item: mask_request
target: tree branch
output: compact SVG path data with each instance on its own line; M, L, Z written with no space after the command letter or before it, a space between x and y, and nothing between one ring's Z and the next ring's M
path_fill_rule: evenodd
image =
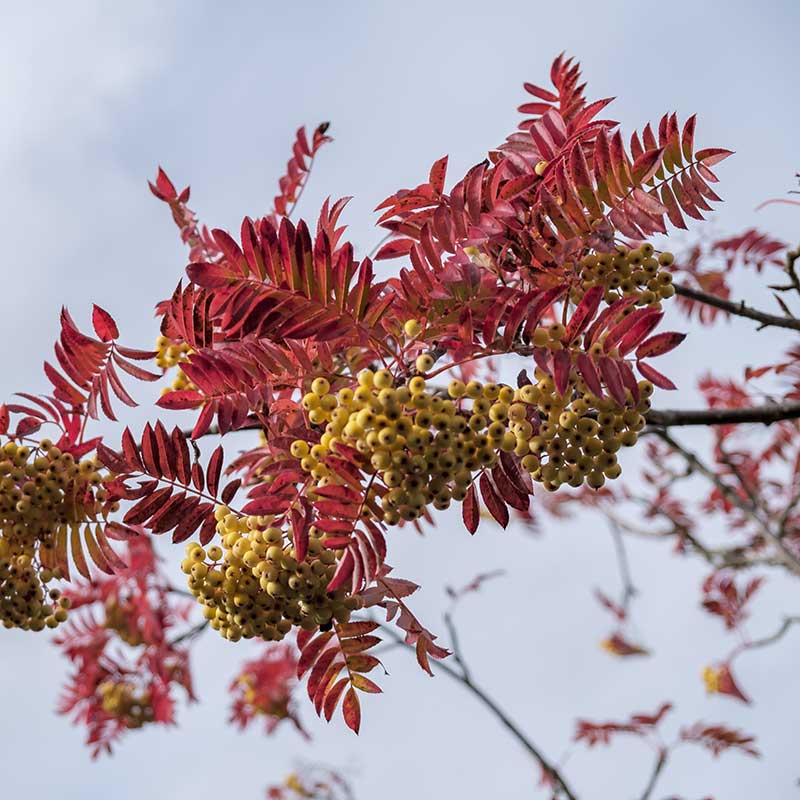
M467 675L441 661L437 661L436 666L454 680L460 683L489 709L499 721L537 762L540 766L553 780L557 789L569 800L578 800L571 789L557 769L525 735L508 716L486 692L476 685ZM414 648L406 643L391 627L382 624L381 628L388 636L408 650L414 653Z
M662 748L660 750L648 783L641 797L641 800L649 800L657 781L667 762L667 751Z
M169 641L169 645L172 646L194 639L201 634L208 628L209 624L208 620L203 620L182 634Z
M709 426L729 424L759 423L767 425L786 420L800 419L800 402L785 402L781 403L767 403L763 405L742 408L680 409L651 409L646 416L648 424L647 432L652 433L652 428L661 428L683 426ZM251 430L261 428L262 424L257 418L251 417L236 431ZM217 426L211 426L203 436L220 435ZM191 431L184 432L187 437L191 437Z
M760 311L749 307L743 301L737 302L729 301L712 294L681 284L673 284L678 295L715 307L737 316L748 318L761 323L760 327L776 326L800 331L800 320L784 316L779 316Z
M646 414L648 428L663 428L677 426L710 426L728 424L759 423L767 425L780 421L800 418L800 403L793 402L770 403L759 406L739 408L716 408L696 410L668 409L653 409ZM649 429L648 432L658 432Z
M629 611L630 602L637 593L637 591L632 581L631 572L621 528L614 518L609 517L610 526L612 534L618 566L623 587L621 605L627 615Z
M800 559L787 547L785 542L772 530L768 522L764 520L755 508L741 497L711 469L700 460L697 455L687 449L675 440L664 430L655 429L655 434L684 458L691 467L710 481L728 501L737 506L748 519L755 524L764 537L772 544L776 551L776 555L791 572L800 575Z
M783 637L794 624L800 624L800 616L786 616L781 625L776 632L766 637L748 642L743 646L742 650L749 650L769 646Z

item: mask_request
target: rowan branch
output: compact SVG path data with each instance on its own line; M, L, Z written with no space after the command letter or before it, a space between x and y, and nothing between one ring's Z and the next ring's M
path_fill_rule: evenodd
M726 483L694 453L686 448L670 436L665 430L657 429L653 432L676 452L681 455L694 470L708 479L728 501L740 509L745 516L753 523L776 550L776 555L780 560L791 572L800 575L800 560L786 545L779 535L774 532L769 524L750 503L745 501L735 490Z
M556 785L556 790L562 793L567 800L577 800L576 796L558 770L526 736L509 717L485 691L475 684L469 675L450 666L446 662L437 661L435 665L451 678L461 684L490 710L499 721L537 762L543 771L549 775ZM410 652L414 652L415 648L407 643L391 627L382 624L381 629L391 638Z
M209 627L209 620L203 620L182 634L171 640L170 639L169 646L174 646L193 639L200 635Z
M641 800L649 800L657 782L667 762L668 751L662 748L659 752L647 785L644 790L643 794L641 796Z
M758 406L739 408L716 408L696 410L670 409L652 409L646 415L648 426L647 432L658 432L651 429L684 426L710 426L730 424L759 423L768 425L781 421L800 418L800 402L785 402L783 403L770 403Z
M601 511L605 516L616 525L625 534L652 540L657 539L665 540L675 537L685 541L694 551L701 556L715 569L729 568L734 569L747 569L756 566L784 566L784 562L774 556L750 555L748 545L734 546L723 548L714 548L706 545L682 526L673 523L673 528L666 530L653 530L631 524L607 511Z
M730 424L758 423L767 425L786 420L800 419L800 402L786 402L782 403L770 403L759 406L726 409L718 408L693 410L689 409L651 409L646 415L648 426L644 432L653 433L655 428L662 428L684 426L710 426ZM263 427L262 423L252 415L238 428L232 432L258 429ZM220 432L216 425L211 425L203 436L218 436ZM191 429L183 432L187 438L191 438Z
M747 306L743 301L737 302L729 301L712 294L681 284L673 284L677 294L695 301L718 308L731 314L751 319L760 323L759 329L771 326L800 330L800 320L791 317L774 315Z
M792 626L796 624L800 625L800 616L786 616L781 625L776 632L766 637L748 642L742 648L742 650L749 650L768 646L774 643L780 639L789 631Z
M630 601L636 596L637 592L632 580L630 566L622 534L621 526L613 518L609 517L610 526L621 580L623 586L621 606L627 615L629 611Z

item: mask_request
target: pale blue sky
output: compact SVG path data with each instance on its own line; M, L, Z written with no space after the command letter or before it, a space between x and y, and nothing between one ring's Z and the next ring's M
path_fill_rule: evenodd
M364 251L379 238L370 211L387 193L423 180L433 159L451 153L451 177L463 172L516 125L522 80L545 83L553 56L564 49L582 60L592 97L619 96L611 110L628 131L675 109L682 118L699 111L698 142L738 151L718 170L725 203L712 224L716 232L736 232L754 222L789 239L798 235L798 210L776 207L752 217L755 203L789 190L800 166L797 35L800 7L795 2L504 2L500 8L477 2L407 2L45 3L0 3L0 214L5 284L2 398L17 389L46 390L39 363L50 354L62 302L82 321L94 300L116 315L126 343L147 347L155 335L150 308L173 289L186 259L166 210L145 187L161 163L178 185L193 184L193 207L212 225L237 230L242 216L267 211L296 126L330 119L335 142L322 153L301 210L311 216L325 195L355 195L345 217ZM509 574L463 604L462 640L476 676L552 758L566 750L576 717L600 718L653 709L665 698L679 707L666 730L699 719L730 722L758 735L766 756L761 762L680 751L655 794L735 800L795 796L800 635L740 661L741 678L758 702L748 708L704 695L698 671L732 644L697 607L702 565L670 558L667 546L635 544L631 549L635 579L641 590L635 617L654 658L627 663L612 660L596 646L608 623L590 595L595 585L614 591L618 581L610 538L594 517L544 526L543 537L485 527L472 539L448 516L426 541L400 534L390 544L397 571L425 586L415 605L430 628L441 631L442 585L464 583L479 571L506 566ZM28 798L181 800L220 792L255 799L299 757L352 767L360 800L442 797L536 798L537 771L490 717L444 677L429 680L400 653L389 654L384 696L365 700L363 734L356 740L340 723L327 727L302 708L315 742L306 745L288 729L269 739L225 727L227 681L253 649L206 638L196 649L195 667L203 705L179 713L180 730L131 734L112 759L91 765L79 731L52 713L65 668L46 637L2 632L0 696L5 720L0 758L10 793ZM685 391L658 404L695 404L693 385L700 364L733 374L745 363L763 363L787 341L737 322L695 336L665 363ZM642 791L652 755L635 743L622 742L610 751L575 752L566 771L582 798L628 798ZM752 622L754 632L770 632L782 611L798 612L797 588L777 578L769 583ZM768 303L768 293L746 276L736 286ZM147 411L130 415L140 425Z

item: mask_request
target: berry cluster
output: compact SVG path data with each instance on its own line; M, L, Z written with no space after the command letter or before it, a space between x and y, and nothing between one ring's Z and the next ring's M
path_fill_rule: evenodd
M357 389L343 388L334 396L327 380L319 377L312 382L312 391L303 397L302 404L312 423L327 425L317 445L298 439L291 444L291 454L300 459L301 467L315 478L319 487L335 479L323 459L341 443L362 453L364 471L379 476L387 491L381 498L384 521L390 524L419 518L431 502L437 509L447 509L452 499L463 501L475 470L496 464L498 448L514 449L515 441L506 428L505 421L495 417L492 409L513 401L515 390L495 384L469 384L469 396L472 402L471 413L467 413L459 399L468 390L463 386L446 397L427 391L425 380L419 376L411 377L405 385L394 389L394 378L388 370L364 370L359 373ZM434 361L430 355L424 354L417 359L417 369L422 372L430 370Z
M61 578L60 570L43 569L35 563L29 554L21 553L18 545L12 545L4 538L0 538L0 620L5 628L19 628L24 630L41 631L46 627L53 628L67 620L67 610L70 604L69 599L61 596L57 588L47 590L45 585L55 578Z
M309 533L308 553L305 561L298 564L291 533L270 525L270 517L238 517L223 506L217 509L218 530L223 547L213 545L205 549L196 543L189 543L181 568L188 577L188 588L204 607L204 614L212 627L230 641L257 637L267 641L280 641L295 626L307 629L331 627L332 621L345 622L359 605L359 600L342 589L328 594L327 586L336 571L337 552L326 549L323 544L324 534L312 526Z
M60 598L57 588L47 592L45 584L62 577L55 563L55 544L58 537L65 539L82 524L104 518L119 506L109 497L96 461L92 459L75 460L71 454L60 450L46 439L34 449L7 441L0 450L0 577L0 618L5 626L34 630L55 626L66 619L67 598ZM52 602L45 602L46 593Z
M356 390L346 387L331 395L329 381L318 377L301 402L312 423L325 428L316 445L300 439L293 441L290 451L320 487L337 479L324 460L340 443L361 453L364 472L378 476L386 490L381 497L383 521L391 525L421 517L429 504L444 510L453 500L462 501L477 471L494 467L500 451L513 452L533 478L552 491L565 483L576 488L586 482L593 488L601 487L607 478L617 478L621 471L615 453L623 446L632 446L645 422L642 412L647 412L653 385L641 380L636 404L628 392L628 405L622 409L612 399L593 396L575 368L571 372L565 392L559 395L552 377L538 368L535 374L537 382L515 389L505 384L452 381L445 396L427 390L425 379L417 375L396 389L390 371L361 371ZM560 350L564 327L557 324L535 330L534 344ZM432 356L423 353L417 360L416 368L424 373L432 368Z
M165 371L175 366L179 367L171 385L162 389L162 395L172 391L193 390L197 387L191 382L180 367L180 363L186 362L192 351L189 345L185 342L176 342L161 334L156 341L156 363L158 367Z
M638 433L645 425L644 413L649 409L653 386L649 381L640 381L638 385L639 399L635 404L628 389L626 407L621 407L609 397L599 398L590 391L576 369L571 370L566 391L559 395L552 377L537 368L535 373L536 383L524 386L517 390L515 401L508 409L510 429L516 440L514 451L521 459L522 466L548 491L554 491L564 484L577 488L584 483L595 489L602 487L607 479L618 478L622 471L615 454L622 448L636 445ZM549 330L556 342L564 329L556 324Z
M244 673L238 677L237 683L240 687L241 697L241 702L246 705L251 715L261 715L278 720L288 718L290 714L289 707L291 696L288 692L277 696L268 695L259 689L256 676L250 673Z
M145 640L138 624L138 610L136 604L131 601L122 601L116 597L112 596L105 601L105 627L115 632L119 638L127 644L134 647L144 644Z
M646 243L632 250L619 245L613 253L589 253L578 262L579 282L571 291L570 298L575 303L579 302L586 290L594 286L601 286L605 289L604 300L610 304L623 297L637 297L636 306L658 306L662 300L672 297L675 293L672 274L667 268L673 264L674 258L670 252L662 252L656 257L653 245Z
M125 681L106 680L98 688L101 698L101 706L105 712L119 720L123 721L128 728L140 728L146 723L155 721L151 700L151 693L146 689L139 691L131 684Z

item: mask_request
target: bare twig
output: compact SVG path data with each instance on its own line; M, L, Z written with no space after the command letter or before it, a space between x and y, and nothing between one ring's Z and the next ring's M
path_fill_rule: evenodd
M169 642L170 647L193 639L200 635L208 628L209 624L208 620L204 620L197 624L185 632Z
M632 581L630 567L624 542L621 528L613 518L610 518L610 526L614 543L616 556L623 586L622 599L622 607L627 615L629 608L631 599L638 593Z
M450 637L453 653L453 657L459 666L465 679L471 680L469 669L462 657L459 638L451 613L449 612L444 614L444 621Z
M757 509L747 502L731 487L726 483L710 468L701 461L697 455L683 446L674 439L664 430L656 429L655 433L676 452L680 454L694 470L708 479L728 501L737 506L748 519L756 525L762 535L772 544L776 551L776 555L780 560L791 572L800 575L800 559L789 549L784 541L772 529L768 521L763 518Z
M667 762L668 751L662 747L659 752L647 785L644 790L643 794L641 796L641 800L649 800L649 799L662 772Z
M792 496L781 514L778 523L778 535L783 538L787 533L787 527L791 517L792 513L800 502L800 484L798 484Z
M437 661L436 666L453 679L460 683L489 709L499 721L537 762L544 772L548 774L554 782L556 790L569 800L577 800L576 796L558 770L526 736L490 696L459 669L455 669L442 661ZM381 625L382 630L391 638L402 645L408 650L413 652L414 648L406 643L390 626Z
M794 624L800 624L800 616L786 616L781 625L775 633L763 638L747 642L741 649L746 650L755 649L768 646L774 643L783 637L790 629Z
M800 320L784 316L779 316L760 311L747 306L743 301L739 302L729 301L712 294L681 284L674 284L677 294L702 303L718 308L731 314L751 319L760 323L759 328L771 326L800 330Z
M760 423L767 425L780 421L800 418L800 403L785 402L787 403L770 403L759 406L727 409L719 408L696 410L685 410L653 409L647 413L648 431L652 433L654 428L661 428L679 426L710 426L727 424Z

